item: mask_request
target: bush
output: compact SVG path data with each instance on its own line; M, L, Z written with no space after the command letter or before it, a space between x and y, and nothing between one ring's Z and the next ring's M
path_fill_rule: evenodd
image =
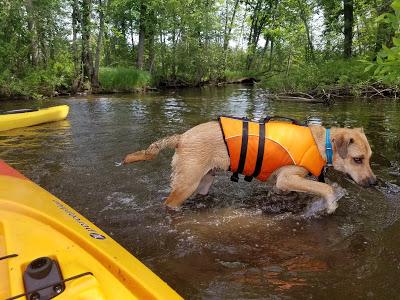
M350 89L354 86L358 86L362 83L366 83L370 81L372 77L372 71L365 72L365 64L361 61L353 59L354 60L348 60L338 59L316 64L308 63L292 66L288 73L284 72L276 74L268 74L262 81L261 85L267 88L273 92L306 92L322 90L323 89L334 86L347 87Z
M104 67L99 69L99 79L101 87L104 91L111 92L130 92L134 91L139 88L143 88L150 84L151 78L150 74L148 72L135 69L132 67L118 67L112 68L108 67Z
M376 21L390 24L395 34L392 39L393 43L393 47L390 48L385 45L384 44L381 50L377 55L376 63L372 63L367 69L367 70L375 68L374 74L376 78L386 84L390 85L399 86L400 84L400 0L395 0L391 5L394 11L394 14L390 13L386 13L378 17Z
M73 64L69 58L69 54L67 52L61 53L52 61L50 61L47 67L41 66L35 68L31 66L27 67L25 66L18 75L7 69L3 70L0 74L0 96L19 98L25 98L38 99L55 95L56 91L68 91L72 83L73 71Z

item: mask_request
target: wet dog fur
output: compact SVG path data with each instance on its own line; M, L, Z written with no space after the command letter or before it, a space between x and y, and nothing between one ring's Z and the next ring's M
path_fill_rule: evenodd
M213 182L215 169L229 170L230 160L220 127L218 122L214 121L195 126L182 134L166 137L151 144L147 149L128 154L123 160L124 164L154 159L163 148L174 148L175 152L172 161L171 192L164 203L168 206L174 208L178 207L193 194L198 193L203 195L207 194ZM331 128L331 139L333 147L333 167L337 170L347 174L358 184L366 186L375 184L376 178L370 167L371 148L362 128L351 129L347 128ZM293 165L281 167L274 172L272 178L276 179L276 186L279 190L311 193L323 197L325 201L326 212L330 214L336 210L339 196L330 185L305 178L309 172L305 168ZM309 126L321 156L326 160L325 147L325 127L313 125Z

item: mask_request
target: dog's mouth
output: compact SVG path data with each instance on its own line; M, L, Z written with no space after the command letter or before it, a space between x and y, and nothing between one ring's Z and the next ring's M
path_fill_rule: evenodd
M375 179L374 181L371 180L367 178L367 179L362 180L359 182L355 181L350 175L346 173L346 175L347 179L351 181L351 182L356 184L365 188L371 187L377 184L378 180Z
M350 177L352 176L346 173L346 175L347 179L348 179L354 183L358 184L357 183L352 177Z

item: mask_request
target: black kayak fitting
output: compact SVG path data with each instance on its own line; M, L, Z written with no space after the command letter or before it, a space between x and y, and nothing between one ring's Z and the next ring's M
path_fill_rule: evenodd
M28 109L19 109L7 111L0 112L0 114L4 115L9 114L14 114L30 112L38 111L40 109L35 109L32 108Z

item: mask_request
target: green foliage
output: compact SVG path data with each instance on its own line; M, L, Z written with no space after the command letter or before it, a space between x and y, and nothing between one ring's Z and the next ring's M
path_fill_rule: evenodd
M356 60L348 60L338 59L324 62L317 64L303 64L292 67L288 73L284 72L266 76L261 83L262 86L267 88L273 92L302 92L319 91L334 86L351 89L358 86L358 85L368 83L373 72L364 72L365 66L363 62Z
M148 72L126 67L117 67L113 68L105 67L100 69L99 75L99 79L102 89L106 92L132 92L138 89L144 88L148 86L150 82L151 78Z
M395 85L400 85L400 0L395 0L391 5L394 11L394 14L388 13L382 15L377 18L377 22L382 22L390 24L393 29L395 33L394 37L392 39L393 43L393 47L390 47L383 45L382 49L377 55L376 63L369 66L367 69L375 68L374 74L376 78L386 84Z
M349 86L370 82L374 70L376 79L390 85L399 84L399 72L400 49L399 22L400 0L395 0L390 7L389 0L366 1L362 0L349 1L355 16L351 31L353 60L345 61L338 58L343 55L344 25L343 1L317 0L103 0L66 1L56 0L0 0L0 96L18 96L38 98L64 92L81 90L106 91L132 91L152 84L191 85L237 79L243 77L264 77L263 85L275 91L306 91L325 88L330 85ZM362 63L356 59L369 60L376 55L377 61L364 73ZM100 65L100 69L98 85L97 70Z

